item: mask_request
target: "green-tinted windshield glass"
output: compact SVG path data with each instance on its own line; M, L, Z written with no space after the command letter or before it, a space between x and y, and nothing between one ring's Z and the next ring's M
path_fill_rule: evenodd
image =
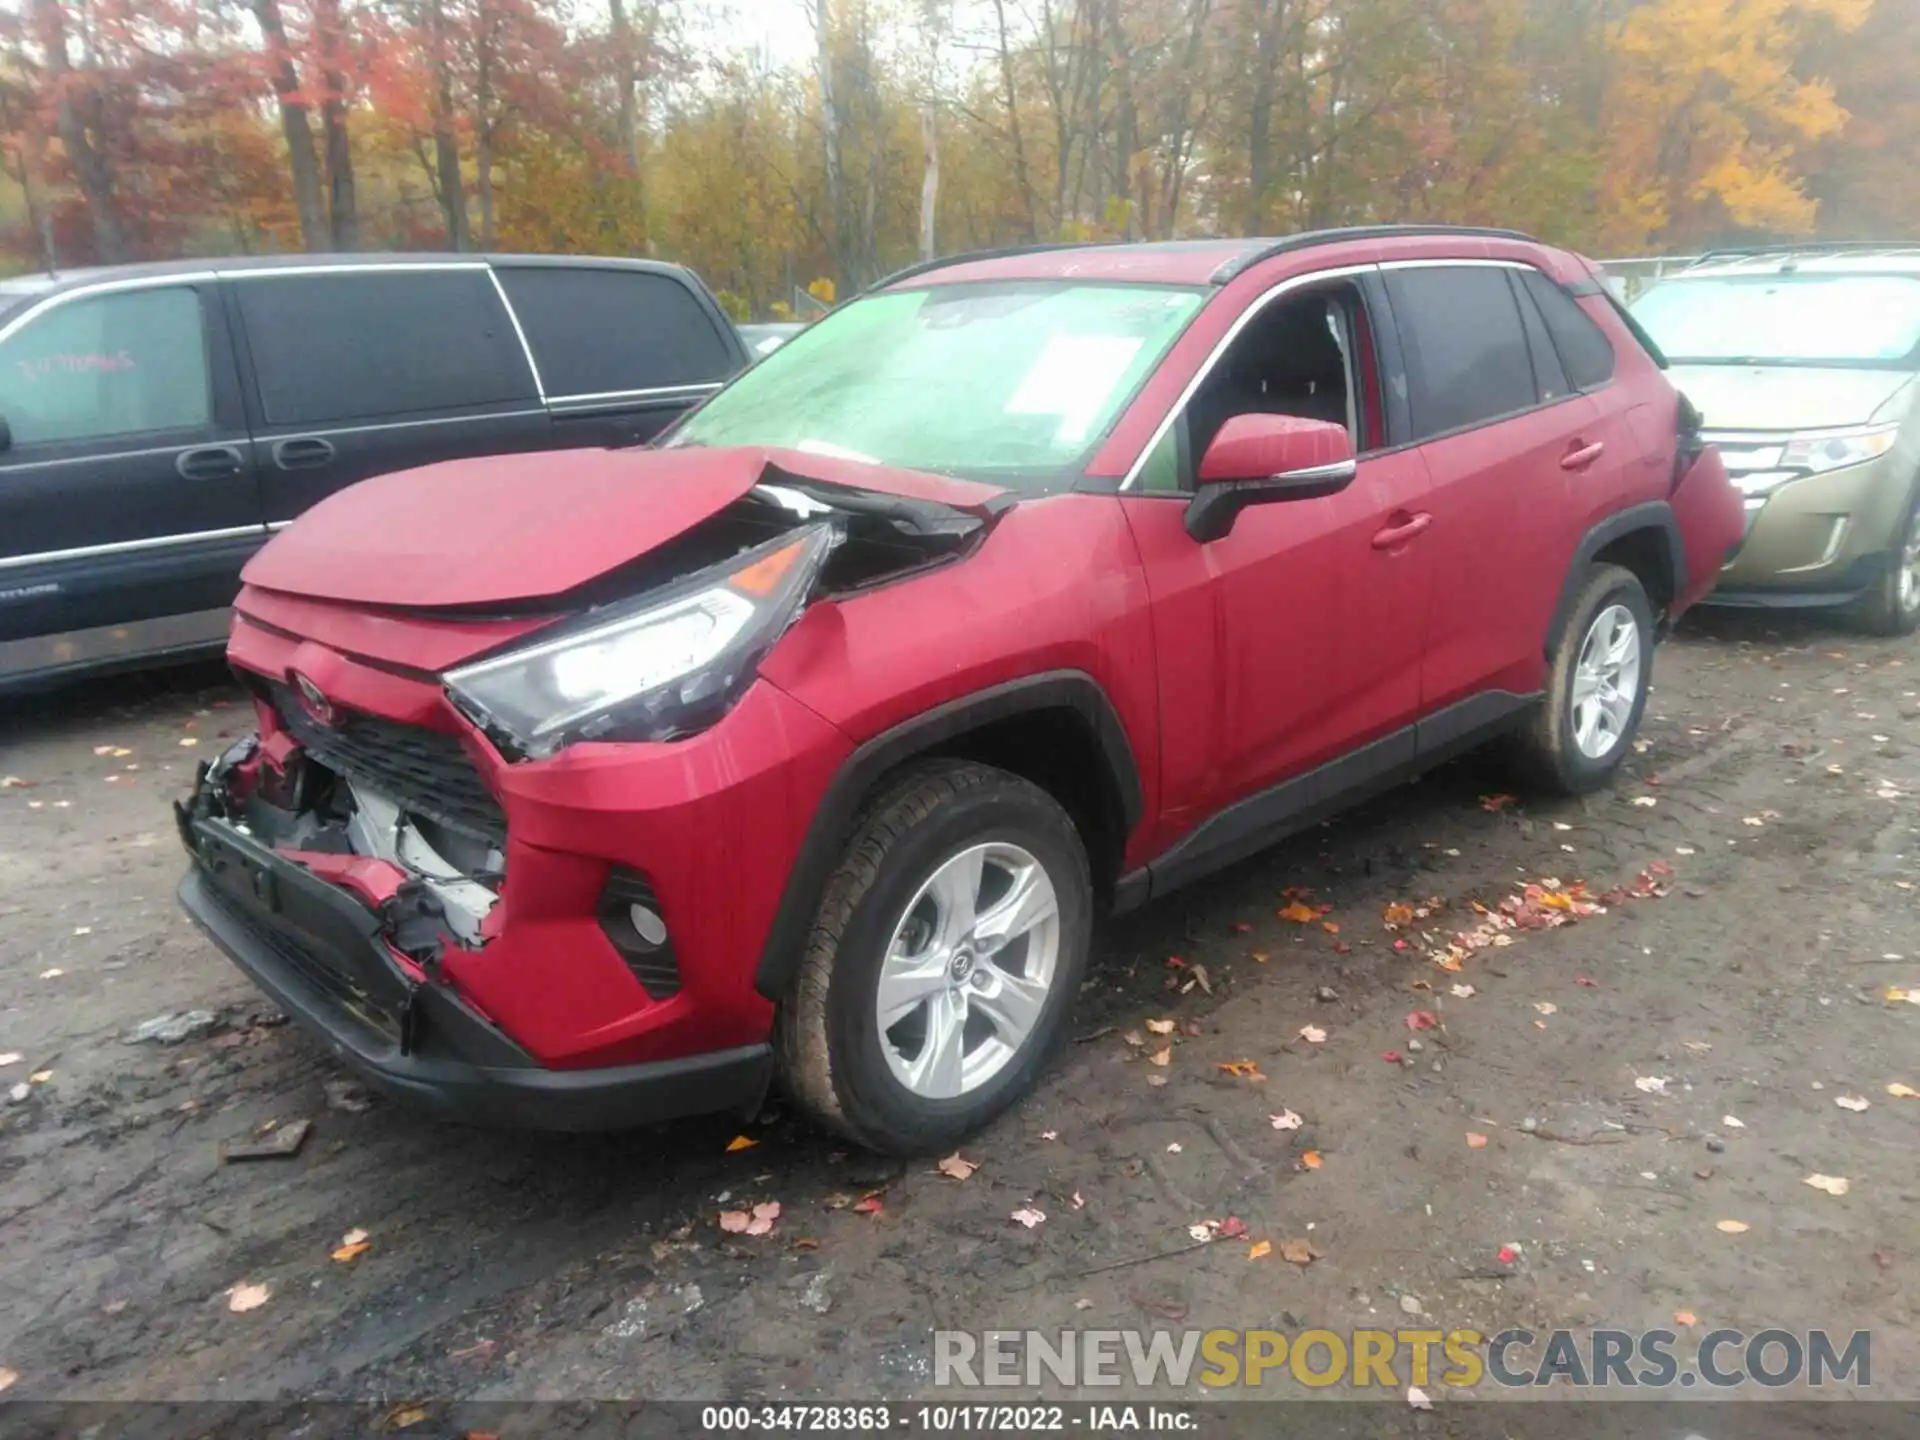
M1017 486L1040 486L1060 478L1103 436L1118 412L1203 302L1201 290L1049 281L954 285L885 293L850 304L774 351L688 419L669 444L793 448Z

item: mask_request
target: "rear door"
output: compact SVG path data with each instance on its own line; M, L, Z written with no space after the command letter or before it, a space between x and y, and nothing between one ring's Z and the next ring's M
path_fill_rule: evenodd
M1489 707L1518 703L1544 685L1544 639L1574 542L1574 501L1585 468L1606 456L1590 453L1594 405L1569 388L1556 363L1537 372L1516 284L1518 267L1501 262L1402 262L1382 267L1406 374L1408 436L1423 453L1430 478L1431 543L1435 566L1422 679L1421 710L1430 717L1449 708L1464 728L1497 718ZM1447 742L1445 717L1423 724L1423 749Z
M0 408L11 442L0 451L0 679L215 643L223 639L239 570L262 539L262 515L218 281L211 274L115 283L51 296L0 329Z
M731 324L693 278L676 267L513 259L496 260L496 272L533 354L554 423L556 446L617 446L647 441L745 365L748 357Z
M278 527L326 495L369 476L444 460L548 448L553 434L529 357L487 264L474 262L234 271L228 277L253 380L248 397L267 523Z

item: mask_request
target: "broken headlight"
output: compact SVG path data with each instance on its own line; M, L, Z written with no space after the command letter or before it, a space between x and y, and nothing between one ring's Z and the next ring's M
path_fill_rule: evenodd
M445 677L447 692L464 714L526 756L542 759L580 741L663 741L697 731L720 717L751 681L757 663L800 612L824 560L840 539L837 527L824 521L787 534L660 590L613 615L602 612L526 645L451 671Z

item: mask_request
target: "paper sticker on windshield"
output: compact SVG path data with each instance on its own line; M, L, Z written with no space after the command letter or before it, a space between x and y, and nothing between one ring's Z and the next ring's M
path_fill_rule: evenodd
M1084 441L1094 420L1108 410L1114 391L1143 344L1139 338L1103 335L1097 336L1055 336L1049 340L1005 406L1007 414L1059 416L1056 440L1064 444Z

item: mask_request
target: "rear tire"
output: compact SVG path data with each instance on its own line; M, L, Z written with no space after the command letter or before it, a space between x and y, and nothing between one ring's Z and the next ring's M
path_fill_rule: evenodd
M1855 614L1861 625L1873 634L1889 637L1906 636L1920 629L1920 496L1916 498L1894 540L1887 572L1858 604Z
M1631 751L1649 691L1655 634L1652 610L1644 586L1630 570L1611 564L1595 564L1557 634L1547 693L1520 738L1521 758L1530 779L1546 788L1570 796L1590 792L1607 784Z
M908 771L879 794L862 814L841 864L828 880L795 981L777 1014L773 1044L784 1087L815 1120L878 1152L918 1155L952 1146L1029 1092L1059 1040L1087 963L1093 893L1085 849L1069 816L1049 794L1019 776L973 763L937 762Z

